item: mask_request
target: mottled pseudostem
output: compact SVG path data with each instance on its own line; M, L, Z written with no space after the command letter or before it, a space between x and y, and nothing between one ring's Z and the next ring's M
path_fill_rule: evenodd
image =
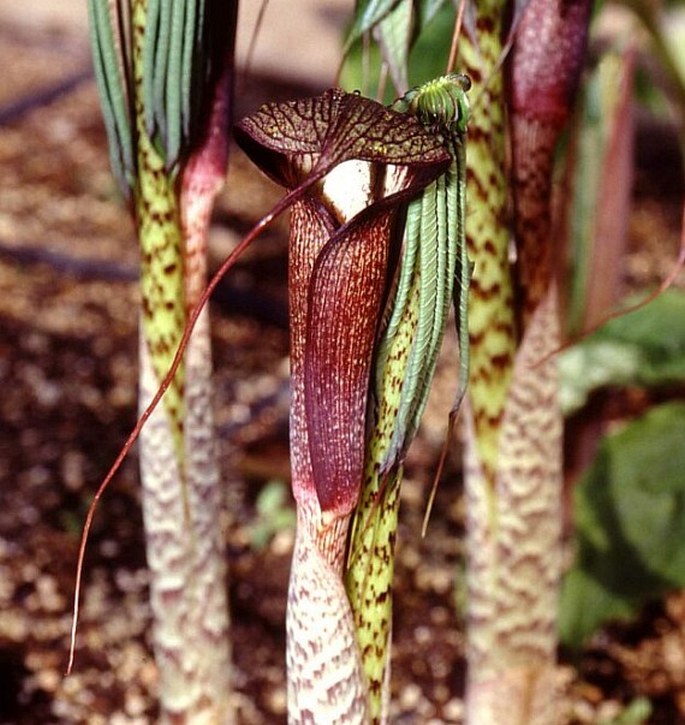
M287 621L288 723L316 723L336 725L362 724L368 722L368 701L352 615L341 577L349 517L339 518L328 524L323 522L318 502L313 499L298 501L296 537L288 593Z
M500 432L500 459L496 482L496 530L483 525L490 512L480 490L485 481L473 439L475 435L472 424L467 426L467 454L466 459L469 551L468 652L469 678L467 698L467 723L509 723L513 725L552 725L557 722L555 681L556 615L560 566L561 444L562 420L558 404L558 383L555 358L549 356L559 345L556 290L553 284L531 319L518 352Z
M367 699L351 611L341 578L347 533L351 514L325 524L311 483L313 479L303 385L293 385L290 421L291 450L299 451L300 455L292 456L294 491L297 501L297 527L288 593L288 605L286 614L288 687L288 719L290 723L363 723L367 715ZM292 207L290 227L289 302L291 319L290 336L291 377L296 381L304 379L307 299L314 262L331 233L314 205L305 199Z
M160 677L161 722L172 723L233 723L230 701L230 670L225 563L218 515L222 505L213 429L209 322L206 310L198 321L189 342L183 366L141 434L141 470L148 565L151 571L150 597L154 618L154 649ZM211 164L202 154L192 158L182 184L169 172L145 129L142 89L142 51L148 3L135 1L132 12L133 67L137 154L137 178L133 193L142 260L141 279L142 301L140 353L141 368L140 411L145 409L170 365L183 332L186 319L205 281L206 229L213 197L222 181L226 150L202 146L209 155L218 151ZM219 93L213 114L225 115L225 101Z
M474 81L475 98L469 132L469 203L466 225L470 256L474 264L470 309L471 369L466 428L465 486L467 499L468 597L466 722L471 723L509 723L517 725L555 723L553 678L556 604L559 570L559 526L561 431L555 361L539 362L559 344L556 292L548 279L531 293L538 302L531 311L518 351L512 274L509 261L508 186L505 152L504 103L501 74L496 68L500 58L504 4L500 2L479 3L476 30L478 51L465 36L460 47L464 68ZM549 269L546 250L536 250L538 269Z

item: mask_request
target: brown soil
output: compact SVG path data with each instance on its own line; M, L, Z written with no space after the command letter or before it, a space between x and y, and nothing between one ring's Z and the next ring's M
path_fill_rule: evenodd
M86 59L82 48L66 55L53 38L16 36L0 31L0 65L5 76L0 94L0 113L22 97L28 75L42 88L74 75L73 88L61 90L51 102L5 115L0 139L0 451L0 723L147 723L156 719L156 672L150 650L147 582L135 452L129 458L98 509L88 551L75 673L64 679L78 539L84 515L96 485L113 460L135 420L137 285L137 252L132 228L112 181L93 81L77 81ZM284 607L293 531L283 528L261 549L253 543L258 493L269 480L287 480L287 334L284 328L286 256L282 225L246 255L215 303L213 328L216 375L216 410L226 487L226 553L229 560L236 698L241 723L285 722ZM463 683L463 631L452 590L456 571L462 566L463 509L456 452L444 475L427 538L419 537L423 508L440 446L445 411L437 399L450 399L451 358L447 357L429 416L408 461L399 538L393 664L394 723L461 722ZM646 609L638 623L611 627L596 637L576 665L560 667L560 677L574 722L598 722L642 694L653 700L653 723L685 722L685 596L676 594ZM637 269L642 283L662 276L677 244L681 188L651 191L660 175L647 158L638 175L639 205L635 216L627 276ZM215 263L278 194L233 153L229 187L217 206L211 244ZM262 98L303 93L285 83L260 79L247 87L239 113L250 111ZM644 240L661 240L651 249Z

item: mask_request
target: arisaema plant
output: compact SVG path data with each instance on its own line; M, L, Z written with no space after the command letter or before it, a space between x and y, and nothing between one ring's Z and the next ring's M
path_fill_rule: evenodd
M470 28L473 56L463 49L464 64L488 113L475 126L475 161L467 162L478 191L472 210L470 252L476 267L472 292L478 303L466 304L472 269L464 244L469 230L465 201L469 76L451 72L405 93L406 72L392 74L401 96L391 111L358 95L330 91L320 97L287 104L269 104L237 126L237 140L266 173L290 191L280 208L292 203L289 267L292 389L291 454L298 523L288 602L288 696L291 721L347 722L386 721L388 712L392 561L403 458L418 427L452 299L456 302L461 348L460 401L469 378L472 386L469 421L472 512L476 565L470 592L475 608L497 602L502 567L495 533L510 512L495 496L498 439L517 346L507 228L501 223L506 198L499 42L502 6L479 10L482 38L477 23ZM142 240L152 215L138 188L161 179L169 190L168 163L180 147L178 127L165 130L171 103L159 104L159 76L147 81L143 71L165 65L155 57L143 63L133 85L139 147L137 168L122 164L122 177L131 177ZM493 671L491 645L502 645L490 619L477 614L484 626L472 633L472 712L496 713L502 699L487 701L492 679L514 670L515 686L538 688L529 672L541 664L507 660ZM522 363L525 389L530 364L555 345L553 292L543 287L533 308L540 321ZM393 36L411 42L412 9L401 2L389 17L374 15L370 24ZM542 427L549 440L542 467L556 470L558 436L552 407L552 424L543 415ZM153 370L162 376L176 346L166 334L153 333L152 348L168 353ZM180 385L167 375L171 397L151 421L180 409ZM541 369L542 393L533 385L533 398L554 395L553 373ZM539 557L555 556L555 517L544 527L551 535ZM179 446L178 429L171 428L167 453L158 450L157 465ZM143 311L148 315L162 286L153 282ZM551 617L546 601L539 608L544 630ZM172 310L182 292L180 288L165 298ZM148 183L144 172L152 160L159 160ZM158 240L145 256L145 264L153 263ZM167 260L162 270L171 276L179 270ZM348 528L356 508L354 530L348 546ZM183 369L176 354L174 375ZM520 414L515 410L513 427L520 426ZM514 702L524 701L528 693L520 691ZM406 64L406 53L393 63ZM149 96L155 111L146 111ZM469 377L469 356L475 365Z
M401 241L404 204L425 187L434 188L436 177L443 178L451 159L438 137L426 131L412 114L394 112L359 95L333 90L318 98L286 104L269 104L237 126L237 140L268 175L289 189L308 181L316 170L334 161L337 165L295 202L291 214L289 254L292 401L290 427L293 491L297 505L297 531L289 586L287 620L288 708L291 722L366 723L372 711L353 615L343 582L349 524L361 493L365 464L368 394L375 345ZM417 369L416 384L423 383Z
M159 0L88 0L94 67L109 139L111 162L135 221L141 250L140 373L140 406L143 411L168 369L187 322L205 285L207 232L214 196L223 184L227 155L237 1L204 0L163 2ZM231 722L227 587L220 514L222 497L214 441L211 384L211 354L207 312L198 319L183 365L169 385L161 405L149 419L140 440L142 495L154 630L153 645L160 676L159 691L163 722Z
M182 368L185 349L191 350L193 328L201 318L200 309L235 258L277 214L292 206L289 256L292 400L291 417L291 452L294 494L297 504L297 531L289 591L287 620L288 706L292 722L366 722L370 703L351 611L342 581L349 521L360 496L364 466L368 391L376 340L401 243L406 204L451 167L454 175L455 162L438 135L429 132L414 114L389 109L362 96L333 89L318 97L288 103L268 104L236 126L236 140L267 174L287 188L289 192L253 229L215 275L190 316L161 384L129 439L125 451L154 416L156 408ZM449 99L456 130L463 127L463 77L452 83L460 92ZM104 487L121 461L121 455L105 480Z
M291 206L288 270L292 390L290 437L297 528L287 610L288 709L290 722L356 723L388 721L393 559L403 461L421 417L452 302L462 358L455 368L455 414L464 395L465 487L468 506L467 719L468 723L555 723L556 605L561 568L561 419L554 352L560 345L551 198L553 160L558 139L569 115L584 54L590 7L588 0L543 0L462 2L456 12L446 0L384 2L358 1L346 49L370 32L395 88L392 108L337 88L301 101L268 104L236 126L236 140L260 168L288 192L236 250L237 255L279 212ZM216 470L212 461L206 316L199 312L219 277L200 296L204 225L225 158L225 119L235 6L196 2L109 4L91 0L96 62L115 167L138 224L142 250L141 405L163 399L156 413L146 408L142 450L145 510L164 712L200 712L215 692L227 692L228 653L223 582L217 523ZM430 22L450 10L454 41L442 75L423 79L410 90L412 48Z

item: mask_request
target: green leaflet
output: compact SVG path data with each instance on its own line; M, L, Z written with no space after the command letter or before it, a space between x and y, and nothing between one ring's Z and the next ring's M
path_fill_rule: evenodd
M88 0L89 21L94 69L108 139L110 158L114 174L123 192L127 194L135 176L135 167L131 121L130 97L126 75L126 68L121 56L121 43L118 18L111 13L108 3L97 0Z
M162 127L163 138L165 142L166 162L167 169L171 168L177 159L181 145L182 127L183 123L182 110L185 105L181 98L183 76L191 70L182 68L184 59L192 58L192 54L184 53L184 41L188 32L192 43L194 17L186 19L186 1L175 0L171 26L171 39L166 77L165 114L166 125ZM186 24L187 19L191 21Z
M209 38L217 31L208 25L206 0L147 0L143 48L143 110L146 130L164 158L166 169L172 171L192 140L203 101L203 88L219 60ZM136 177L135 142L130 120L135 112L131 105L133 96L130 38L124 27L131 10L131 0L88 0L95 73L109 141L111 162L116 176L124 193L128 195Z
M376 363L374 424L367 447L362 494L355 518L346 575L346 587L354 615L360 652L369 687L371 722L381 722L388 703L387 661L391 635L392 607L391 591L402 460L416 432L426 402L452 299L456 307L460 347L459 392L451 420L463 396L468 376L467 296L471 269L466 254L464 219L465 207L465 136L469 110L466 94L471 82L463 75L451 74L409 92L395 104L396 110L414 113L425 126L440 136L452 159L449 170L409 204L404 235L404 246L391 313L378 348Z
M407 313L406 278L418 276L418 314L399 396L398 410L391 441L380 470L386 471L403 457L417 430L427 399L449 311L449 302L454 301L460 349L459 391L454 407L455 412L464 394L468 377L469 344L467 327L468 297L471 269L467 256L464 221L465 211L465 137L470 107L466 94L471 85L468 77L458 74L449 74L410 91L396 103L396 108L415 113L423 125L440 135L452 158L448 172L425 190L421 198L413 201L408 208L405 240L406 250L412 250L411 259L403 259L398 294L387 330L380 344L377 367L377 388L380 394L384 389L383 377L392 340ZM406 270L407 262L411 263L411 271Z
M143 84L146 128L151 138L159 134L164 153L167 170L171 169L176 163L191 134L191 110L194 106L193 95L199 100L205 70L197 50L204 45L205 0L149 0L143 56L144 71Z

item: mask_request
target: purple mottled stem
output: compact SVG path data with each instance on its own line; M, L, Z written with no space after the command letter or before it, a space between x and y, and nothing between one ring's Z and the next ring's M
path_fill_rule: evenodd
M524 326L544 296L553 271L555 249L551 237L551 212L552 174L556 144L571 112L585 53L591 4L588 0L531 0L519 25L510 67L510 96L516 241L517 245L517 288L520 312Z

